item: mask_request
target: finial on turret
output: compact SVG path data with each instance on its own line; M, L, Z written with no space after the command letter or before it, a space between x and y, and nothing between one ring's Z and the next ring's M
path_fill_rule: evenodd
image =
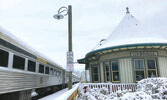
M129 10L129 9L130 8L126 7L127 12L125 13L130 13Z

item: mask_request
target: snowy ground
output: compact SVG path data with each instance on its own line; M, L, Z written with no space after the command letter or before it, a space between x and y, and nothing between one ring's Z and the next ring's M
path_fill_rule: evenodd
M158 77L160 78L152 78L144 79L138 82L137 84L137 88L136 92L132 92L131 90L119 90L115 92L110 93L108 89L108 88L105 87L100 89L98 88L92 88L94 89L87 88L87 92L85 94L83 89L80 84L80 87L79 86L79 84L76 84L69 92L67 88L49 96L45 97L39 100L67 100L68 97L79 87L79 91L78 96L76 99L77 100L111 100L151 100L158 99L163 100L161 99L167 100L167 78Z
M80 83L73 85L73 88L69 90L67 89L69 88L66 88L53 94L40 99L38 100L67 100L68 97L78 88Z
M163 100L161 99L167 100L167 78L164 78L160 77L158 78L152 78L144 79L138 82L137 84L137 88L136 92L132 92L131 90L119 90L115 92L109 93L109 92L108 88L104 87L100 89L98 88L92 88L94 89L87 88L87 92L85 94L84 91L82 88L79 88L78 99L76 100L112 100L110 99L115 100L152 100L156 99L159 100Z
M66 88L64 89L59 91L55 93L40 99L38 100L54 100L52 99L56 100L54 99L59 98L59 96L64 95L62 94L68 91L68 88Z

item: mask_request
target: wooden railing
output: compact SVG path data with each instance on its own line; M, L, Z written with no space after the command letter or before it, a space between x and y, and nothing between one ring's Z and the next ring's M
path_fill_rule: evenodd
M80 83L79 83L74 86L73 87L73 88L65 92L61 95L56 98L55 100L75 100L76 97L78 93L78 90Z
M99 89L104 87L107 88L108 88L109 92L115 92L119 90L125 90L123 89L132 90L130 91L135 92L137 87L137 84L135 83L84 83L80 84L80 87L85 88L83 87L92 88L90 89L95 88L99 88Z
M92 88L90 89L96 88L100 88L98 89L105 87L106 89L107 87L110 93L115 92L119 90L125 90L123 89L132 90L130 91L135 92L137 87L137 84L135 83L81 83L79 84L78 84L73 88L70 90L66 92L62 95L60 97L61 100L76 100L74 99L78 97L76 97L78 93L78 90L79 88L82 89L86 87L87 88Z
M67 100L74 100L76 97L78 93L78 89L80 88L77 88L68 98Z

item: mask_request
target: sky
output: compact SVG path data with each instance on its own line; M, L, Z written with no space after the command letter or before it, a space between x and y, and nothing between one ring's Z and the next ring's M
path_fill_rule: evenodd
M167 0L0 0L0 25L7 30L30 46L37 51L41 53L49 58L53 60L58 64L65 68L66 68L66 53L68 50L68 16L61 20L57 20L53 18L53 15L57 13L57 11L60 7L65 6L72 5L72 17L73 28L72 32L73 36L73 42L74 62L77 62L77 58L78 59L84 58L86 54L92 50L98 44L101 39L106 39L112 32L126 14L126 7L128 7L131 14L153 32L155 32L158 34L163 33L167 33ZM79 64L74 64L74 70L83 70L85 65ZM167 39L167 34L163 37Z

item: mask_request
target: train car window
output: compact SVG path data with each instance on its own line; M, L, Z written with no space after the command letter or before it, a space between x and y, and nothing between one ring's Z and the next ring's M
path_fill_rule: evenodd
M56 69L53 69L53 75L56 75L57 71Z
M47 65L45 69L45 74L49 74L49 67Z
M53 68L50 68L50 75L53 75Z
M8 65L8 63L9 53L5 51L0 49L0 66L5 67L9 66Z
M60 71L57 71L56 76L58 76L62 73Z
M25 64L25 59L21 57L14 55L13 62L13 68L24 70Z
M35 71L36 67L36 63L30 60L28 60L28 71L36 72Z
M44 73L44 65L40 64L39 65L39 73Z

